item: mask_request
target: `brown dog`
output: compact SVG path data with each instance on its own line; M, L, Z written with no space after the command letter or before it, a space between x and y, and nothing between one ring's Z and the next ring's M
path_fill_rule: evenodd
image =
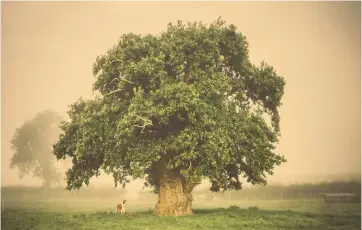
M134 216L133 217L133 213L129 212L126 212L125 215L129 218L133 218Z
M117 205L117 212L116 210L117 213L120 212L125 214L126 212L126 206L127 200L123 200L123 203Z

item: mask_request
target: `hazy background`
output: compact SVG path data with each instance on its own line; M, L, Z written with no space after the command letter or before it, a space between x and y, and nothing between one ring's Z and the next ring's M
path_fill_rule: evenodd
M40 181L27 177L22 180L19 179L17 170L10 170L9 163L11 157L10 142L16 128L22 125L25 120L33 118L36 113L48 108L63 112L67 111L67 106L82 96L92 97L91 87L94 80L92 74L92 65L98 55L102 55L118 41L119 36L125 33L158 33L166 29L167 23L178 20L212 22L220 16L229 24L234 24L246 36L250 46L251 61L256 64L263 60L275 67L277 73L285 78L287 82L281 110L281 138L277 150L287 158L288 162L277 168L271 181L280 181L284 183L319 180L350 174L360 174L361 164L360 108L361 14L361 2L328 2L248 3L244 2L234 3L188 3L141 3L107 2L99 3L87 2L79 3L63 2L39 3L2 2L1 61L1 101L2 105L1 160L2 185L41 185ZM101 185L114 186L111 177L102 177L94 181L93 185ZM140 183L135 183L134 189L141 188Z

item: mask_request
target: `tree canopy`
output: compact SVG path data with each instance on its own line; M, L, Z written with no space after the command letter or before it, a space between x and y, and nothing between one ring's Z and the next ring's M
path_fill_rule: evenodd
M100 94L97 98L86 100L81 98L70 106L68 113L71 120L63 123L61 127L64 132L54 147L54 152L58 159L69 157L73 159L73 167L66 172L68 189L78 189L84 184L88 185L91 177L100 175L101 171L113 175L115 185L129 183L129 177L146 179L146 185L154 187L162 198L162 185L179 177L183 193L188 193L204 178L208 178L212 185L211 190L241 189L240 175L246 177L248 182L255 184L266 184L266 174L272 174L275 166L285 162L285 158L274 151L280 134L278 109L281 105L285 82L283 78L277 75L273 67L263 62L258 67L250 62L248 44L245 38L234 25L228 25L220 19L208 26L202 23L183 23L169 24L167 30L157 35L139 35L132 33L121 36L117 44L104 55L97 58L93 68L93 73L96 79L92 89Z
M56 170L55 165L56 159L52 152L52 145L59 137L61 131L59 128L60 122L63 118L57 113L51 110L47 110L37 114L33 119L32 119L24 123L21 127L17 129L11 141L11 145L13 153L10 163L10 168L18 167L20 174L20 178L26 175L30 174L43 180L46 187L50 186L54 182L58 182L60 178L60 174Z

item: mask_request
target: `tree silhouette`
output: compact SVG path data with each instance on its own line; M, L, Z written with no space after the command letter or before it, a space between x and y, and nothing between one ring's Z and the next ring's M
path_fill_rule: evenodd
M45 190L54 182L59 182L60 175L55 166L56 159L52 151L52 145L59 137L61 130L59 127L62 117L54 111L47 110L37 114L32 120L26 122L19 128L16 131L11 143L13 154L10 163L11 168L17 167L20 172L20 178L31 173L33 177L37 177L43 180Z

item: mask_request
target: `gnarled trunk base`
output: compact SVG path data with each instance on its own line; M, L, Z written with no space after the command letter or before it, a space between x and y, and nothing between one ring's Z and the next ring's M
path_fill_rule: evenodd
M176 174L170 173L166 173L161 176L159 192L158 197L158 201L156 205L154 214L161 216L179 216L188 214L192 214L192 196L191 192L193 188L189 186L183 181L181 176Z

